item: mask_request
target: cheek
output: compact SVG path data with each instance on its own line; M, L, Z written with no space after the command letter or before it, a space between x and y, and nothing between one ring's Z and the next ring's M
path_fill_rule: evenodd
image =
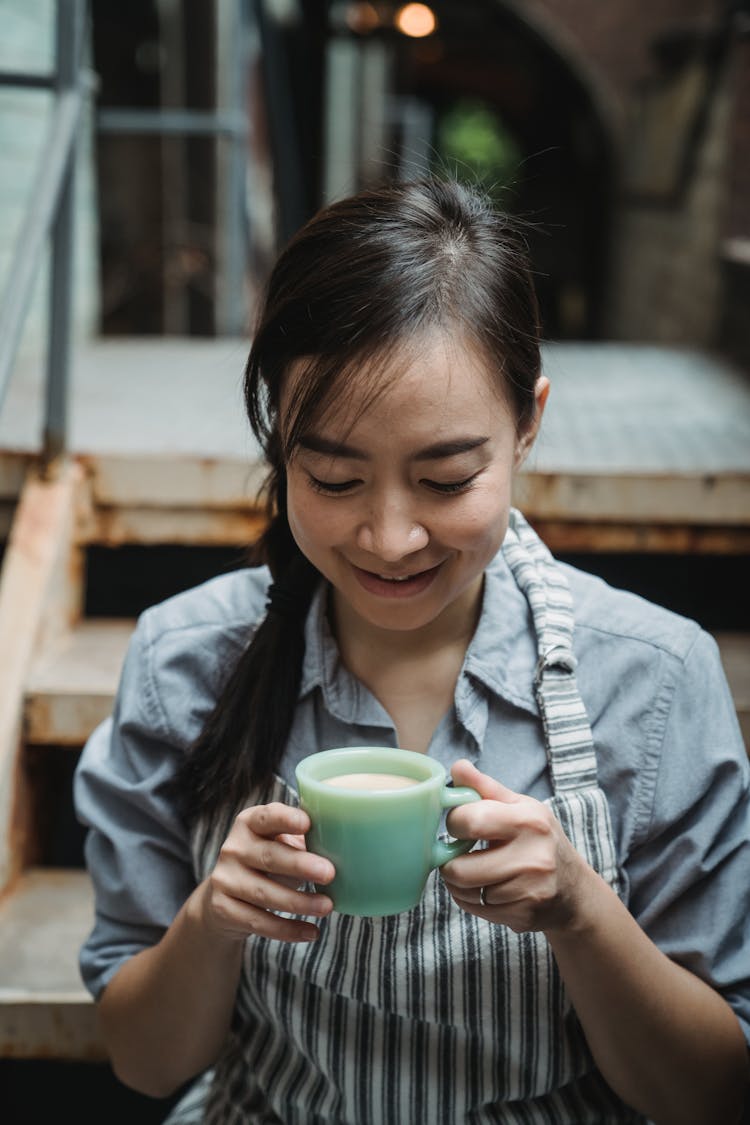
M299 543L306 540L315 524L315 516L316 498L310 489L303 486L294 479L293 475L289 474L287 486L287 516L290 528L295 539Z
M312 549L333 545L342 536L342 512L336 511L327 499L319 496L307 485L297 486L290 481L288 486L287 503L288 520L293 536L298 544L304 550L306 546Z
M493 544L504 537L508 524L510 504L510 488L498 482L494 488L484 489L468 499L466 505L460 513L456 512L453 518L454 539L463 543L467 548L487 543Z

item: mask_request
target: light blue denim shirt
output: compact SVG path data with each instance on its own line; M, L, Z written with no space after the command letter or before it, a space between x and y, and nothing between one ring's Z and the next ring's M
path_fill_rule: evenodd
M750 769L715 642L694 623L566 566L574 604L578 686L592 726L601 786L608 797L626 905L655 943L668 955L718 988L735 1011L750 1042ZM97 997L125 959L157 941L195 885L188 835L171 798L171 781L186 749L199 733L223 683L264 610L269 574L263 567L222 576L144 612L130 644L113 716L94 731L81 757L74 788L78 817L89 829L85 852L96 890L96 924L81 954L81 972L87 986ZM533 691L536 644L528 606L500 554L487 569L481 617L458 678L453 706L434 734L428 753L447 767L463 755L509 787L542 800L551 795L541 724ZM308 614L302 685L281 774L293 786L296 761L321 748L360 744L398 745L395 727L383 706L343 667L326 619L326 587L321 585Z

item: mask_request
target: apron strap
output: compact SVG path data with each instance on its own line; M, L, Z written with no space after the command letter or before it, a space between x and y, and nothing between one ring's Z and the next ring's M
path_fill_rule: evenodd
M591 729L575 678L576 659L573 650L574 617L571 594L566 578L547 548L516 509L511 509L509 525L502 550L517 584L528 600L537 637L538 659L535 672L534 689L542 720L547 754L554 792L597 786L597 764Z

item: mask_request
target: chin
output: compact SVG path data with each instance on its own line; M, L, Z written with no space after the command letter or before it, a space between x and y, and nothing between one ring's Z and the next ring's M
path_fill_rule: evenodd
M345 598L357 615L374 625L396 631L409 631L421 628L435 622L451 603L452 599L438 601L434 599L429 602L423 599L420 605L418 598L411 602L404 600L385 601L381 603L365 600L360 597Z

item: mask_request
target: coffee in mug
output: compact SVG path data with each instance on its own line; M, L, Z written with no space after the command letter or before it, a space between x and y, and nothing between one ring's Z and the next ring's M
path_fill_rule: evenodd
M296 772L301 807L308 813L312 824L305 840L309 851L330 859L336 870L335 880L319 889L332 897L337 912L362 916L380 916L407 911L417 905L431 870L470 850L475 840L444 841L437 838L443 810L480 799L479 793L468 787L449 787L444 766L425 755L405 750L382 747L356 747L327 750L308 756L297 765Z
M404 788L418 784L416 779L397 774L377 773L362 773L344 774L324 779L326 785L349 789L388 790Z

